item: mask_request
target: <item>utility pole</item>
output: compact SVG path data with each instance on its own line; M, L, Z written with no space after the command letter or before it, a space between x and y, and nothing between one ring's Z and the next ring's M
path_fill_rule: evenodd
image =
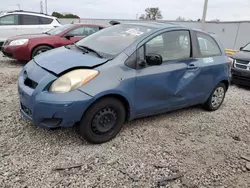
M43 13L43 1L40 1L40 12Z
M203 11L202 24L202 30L204 31L205 30L205 26L206 16L207 12L208 0L205 0L204 5Z
M47 0L45 0L45 10L46 14L48 14L47 5Z

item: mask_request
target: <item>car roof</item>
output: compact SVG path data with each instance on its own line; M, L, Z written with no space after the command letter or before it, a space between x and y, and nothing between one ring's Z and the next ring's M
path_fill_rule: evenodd
M52 16L42 13L29 11L16 10L14 11L4 12L3 15L16 14L31 15L42 17L50 18L54 19L58 19L56 17Z
M215 39L217 39L218 38L216 34L204 31L200 29L192 28L180 25L173 23L166 23L150 21L143 21L141 22L133 22L119 23L121 24L136 25L140 26L149 27L157 29L174 28L178 29L182 28L180 29L185 29L189 30L196 31L209 35Z
M143 21L141 22L136 22L120 23L123 24L137 25L139 26L150 27L158 29L169 28L182 28L191 29L180 25L178 25L171 23L165 23L150 21Z
M200 29L192 28L193 31L195 31L206 34L214 38L214 39L218 39L218 35L212 32L210 32L204 31Z

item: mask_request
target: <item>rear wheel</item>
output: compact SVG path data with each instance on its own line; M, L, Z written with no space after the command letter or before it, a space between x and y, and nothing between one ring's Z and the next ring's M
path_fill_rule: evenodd
M39 46L34 49L32 53L32 58L33 58L38 55L52 49L52 47L44 45L40 46Z
M115 137L120 131L125 121L126 113L124 106L122 102L115 98L109 97L100 100L95 103L87 110L82 119L80 123L80 124L77 125L76 129L79 134L86 140L91 143L96 144L107 142Z
M226 87L224 83L219 83L213 91L209 98L203 106L206 110L213 111L217 110L222 104L224 100L226 92Z

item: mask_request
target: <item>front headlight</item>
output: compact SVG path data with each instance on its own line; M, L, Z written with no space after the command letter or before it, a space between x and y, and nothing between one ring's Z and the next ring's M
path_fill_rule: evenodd
M18 46L23 45L28 43L29 39L20 39L12 41L11 41L9 45L12 46Z
M69 72L65 74L60 77L55 81L54 81L49 89L50 92L59 93L64 93L69 92L73 90L77 89L87 83L98 75L99 73L98 71L89 69L78 69Z

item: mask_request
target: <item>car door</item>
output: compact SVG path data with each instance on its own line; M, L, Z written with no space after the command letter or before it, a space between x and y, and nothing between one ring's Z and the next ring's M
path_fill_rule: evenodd
M76 42L98 31L99 29L98 27L92 26L81 26L76 28L75 28L71 30L64 35L66 40L64 40L64 44L71 44ZM69 36L69 38L66 37Z
M201 71L199 58L197 58L198 54L197 47L197 41L192 39L196 38L193 31L185 30L173 30L169 31L163 32L147 41L138 49L138 65L139 67L137 71L136 85L135 100L137 104L136 106L138 115L145 115L154 114L195 104L197 104L201 101L204 94L203 90L201 89L204 85L204 82L200 76ZM161 55L163 62L161 65L153 66L148 66L145 62L148 55L153 53Z
M0 19L0 42L2 42L6 40L7 38L18 35L19 33L19 15L17 14L12 14L10 15L2 16Z
M207 97L211 94L212 91L221 80L226 79L227 81L227 77L229 65L228 60L225 55L223 57L220 47L216 41L213 37L207 34L197 31L195 32L197 39L198 43L198 47L201 59L202 74L201 75L203 81L204 79L205 87L203 87L203 89L207 94L206 98Z

